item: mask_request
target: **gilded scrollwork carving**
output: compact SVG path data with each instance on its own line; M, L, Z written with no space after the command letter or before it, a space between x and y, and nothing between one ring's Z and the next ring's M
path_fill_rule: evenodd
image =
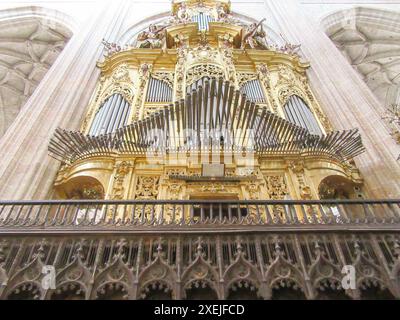
M138 87L136 98L134 102L133 115L132 121L133 120L138 120L142 117L144 112L143 107L146 91L146 90L153 66L152 64L144 63L140 65L138 72L138 76L139 78L137 87Z
M184 87L185 79L185 64L187 57L188 51L185 45L185 42L180 42L177 51L177 58L178 56L177 62L175 68L175 93L174 100L176 101L183 98L185 93Z
M181 181L177 182L176 181L172 181L168 183L167 191L168 193L168 199L175 200L177 200L181 198L182 193L184 185L185 184Z
M151 24L150 25L147 30L142 31L138 36L137 39L137 47L139 48L143 48L158 49L163 47L165 40L165 30L169 25L168 21L167 23L163 25Z
M135 192L135 199L141 200L144 199L157 199L157 198L159 191L159 185L160 177L158 176L154 176L140 175L138 176L137 176Z
M281 200L285 198L285 197L288 193L288 188L285 179L286 178L282 175L269 175L265 177L267 190L269 199L277 200Z
M154 72L151 74L152 78L157 79L164 82L172 89L174 84L174 73L172 72Z
M245 185L245 189L248 195L248 199L251 200L256 200L260 199L261 185L261 184L259 181L255 180L254 181L246 182Z
M113 185L111 198L114 200L120 200L124 199L125 195L125 190L124 183L126 175L131 171L132 165L131 163L126 161L122 161L115 166L114 182Z
M225 75L224 70L219 66L212 64L201 64L194 66L189 69L186 74L186 85L188 86L192 84L203 77L207 76L208 77L214 77L218 78L223 77L224 79Z
M258 78L266 90L265 89L266 93L270 106L271 106L274 113L278 113L278 108L279 110L278 104L273 94L272 93L272 84L271 75L269 69L267 65L263 63L262 63L256 66L256 68Z
M288 193L288 189L284 175L269 175L265 177L266 187L269 199L276 200L283 200ZM275 219L279 217L282 219L284 218L284 207L280 205L274 205L272 208L272 213Z
M234 64L233 55L233 38L230 34L225 34L223 37L222 41L221 56L226 68L228 77L228 80L232 82L232 83L236 83L236 69Z
M288 165L288 166L296 176L298 185L299 192L301 199L305 200L309 200L312 199L312 195L310 186L306 183L305 170L304 163L300 161L290 161Z
M237 72L236 76L237 76L238 87L239 85L240 89L246 82L257 79L257 74L253 73L245 72Z

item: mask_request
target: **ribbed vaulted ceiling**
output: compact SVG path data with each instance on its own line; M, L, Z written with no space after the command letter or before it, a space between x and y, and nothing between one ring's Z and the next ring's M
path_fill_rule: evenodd
M8 21L0 22L0 138L4 133L16 117L28 98L29 98L63 49L72 34L67 28L53 22L39 18L33 17L13 20L12 22Z

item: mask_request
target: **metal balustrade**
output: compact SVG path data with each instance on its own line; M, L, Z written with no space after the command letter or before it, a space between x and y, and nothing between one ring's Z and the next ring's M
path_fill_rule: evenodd
M0 201L0 232L29 232L33 230L99 231L104 230L129 231L152 230L158 227L161 231L194 230L211 232L265 230L314 230L318 229L347 230L355 229L378 230L398 230L400 225L400 200L330 200L306 201L288 200L246 201L218 200L178 200L174 201L162 200L139 200L119 201L97 200L50 200L46 201Z

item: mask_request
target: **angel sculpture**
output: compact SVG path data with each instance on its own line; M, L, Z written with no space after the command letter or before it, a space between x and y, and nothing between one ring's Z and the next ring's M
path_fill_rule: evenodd
M296 55L300 49L301 45L302 44L299 44L295 45L290 43L286 43L281 49L284 53Z
M148 29L148 30L143 31L138 35L137 39L139 48L149 48L153 49L157 48L161 48L164 40L165 36L163 32L167 25L161 26L160 27L154 24L151 24Z
M105 56L109 56L113 54L121 51L121 46L120 46L115 43L111 43L103 39L102 42L106 50Z
M288 54L294 55L298 55L298 51L300 50L301 44L296 44L298 45L291 44L281 33L280 35L281 37L285 43L286 44L278 48L277 49L282 52Z
M263 29L262 24L265 20L265 18L258 23L253 23L249 25L246 29L246 32L243 37L242 40L241 48L244 49L248 44L252 49L259 48L264 49L268 49L269 47L265 39L266 35L266 33ZM261 30L257 29L261 26Z

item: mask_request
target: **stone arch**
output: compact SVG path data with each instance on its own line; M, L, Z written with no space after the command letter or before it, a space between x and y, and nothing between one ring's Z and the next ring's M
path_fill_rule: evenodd
M316 299L319 300L352 300L352 297L346 293L346 291L340 288L336 287L325 286L327 287L321 288L316 289Z
M245 259L244 254L241 247L239 247L239 251L237 256L235 260L226 270L223 276L224 280L226 284L225 289L225 298L229 299L233 299L233 296L239 298L240 300L240 296L251 299L256 299L260 297L264 297L265 295L264 290L265 292L264 286L262 283L262 276L255 266Z
M321 200L342 200L362 198L361 187L346 177L339 175L330 175L321 180L318 186L318 195ZM336 219L341 219L340 217L348 219L363 219L370 215L370 213L365 211L361 205L347 205L346 207L339 205L322 205L326 215L332 217L336 217ZM377 213L380 208L374 206L374 212ZM384 211L379 213L383 215Z
M398 37L400 30L400 13L393 11L372 8L360 7L356 7L351 9L343 10L332 13L326 16L321 19L321 24L326 33L344 55L352 66L363 77L365 82L374 93L383 106L377 106L382 111L384 106L387 107L400 101L400 79L399 75L400 71L400 37Z
M138 299L145 299L149 297L149 293L155 294L157 290L158 291L163 291L170 295L171 299L176 298L176 291L175 289L178 277L176 273L170 265L166 262L162 256L162 252L158 251L155 259L152 263L142 270L139 276Z
M21 299L41 299L45 295L45 291L42 287L43 272L45 253L45 245L42 241L39 246L35 253L33 253L32 260L24 264L24 266L20 269L13 275L9 278L7 285L7 290L3 294L6 299L10 295L15 295L15 298L18 299L17 295L22 295Z
M216 299L221 299L221 295L218 284L219 284L219 278L218 274L214 268L205 260L202 252L200 247L198 247L195 260L190 264L182 274L183 294L183 298L193 299L193 294L188 294L189 292L194 293L194 291L200 291L196 296L200 297L207 292L211 295L215 294Z
M81 242L74 250L73 257L72 261L66 266L57 273L56 278L56 282L57 286L56 289L49 289L45 294L46 299L66 299L66 297L69 297L74 300L76 299L74 298L83 299L89 298L88 297L90 279L93 277L88 267L86 266L85 261L84 251Z
M271 299L272 300L306 300L306 296L303 290L302 290L298 287L295 286L294 283L287 282L285 286L276 286L272 288Z
M133 288L134 279L132 271L123 261L123 254L122 247L120 247L120 251L116 254L112 263L104 268L99 273L96 277L93 287L93 298L101 300L112 300L127 299L133 297L133 293L132 286Z
M292 293L299 297L304 295L304 298L310 294L309 292L306 292L306 286L304 282L304 278L302 273L297 266L289 261L284 257L284 253L278 244L275 249L275 260L271 264L268 269L265 275L265 281L268 286L268 290L265 293L266 298L274 298L274 293L279 290L284 291L283 295L288 297L283 299L289 299Z
M79 175L71 178L61 185L57 187L58 194L61 199L104 199L105 192L105 188L99 180L94 177L85 175Z
M349 179L343 176L339 175L330 175L321 180L318 186L318 190L319 198L323 200L334 199L352 199L357 198L357 190L359 190L359 186L355 183Z
M41 81L53 64L77 28L74 20L65 14L55 10L42 7L30 6L0 10L0 27L2 31L2 37L0 37L0 138L4 134Z
M100 200L105 198L105 189L99 180L91 176L80 175L82 176L76 176L56 187L57 197L62 199L83 200ZM51 217L56 214L58 218L64 220L70 223L74 223L78 224L82 221L90 221L96 223L101 220L105 213L104 206L92 204L76 204L72 206L61 206L58 208L53 208L49 215Z

